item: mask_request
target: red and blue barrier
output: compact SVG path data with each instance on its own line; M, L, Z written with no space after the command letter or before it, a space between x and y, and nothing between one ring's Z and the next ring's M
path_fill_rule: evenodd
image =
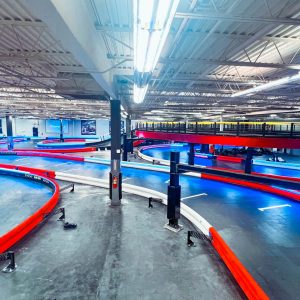
M157 132L150 131L136 130L135 134L137 137L142 138L158 140L173 141L198 144L230 145L235 146L241 146L259 148L282 148L282 145L288 145L288 149L300 149L300 138L276 137L257 137L235 136L208 135L181 133Z
M32 215L9 231L0 237L0 253L4 252L22 239L44 220L45 216L51 212L59 201L59 186L57 182L53 179L55 176L55 172L51 171L26 167L0 164L0 167L7 170L0 170L3 174L12 176L16 176L25 178L29 180L33 180L39 182L48 186L53 190L53 194L51 198L39 209Z

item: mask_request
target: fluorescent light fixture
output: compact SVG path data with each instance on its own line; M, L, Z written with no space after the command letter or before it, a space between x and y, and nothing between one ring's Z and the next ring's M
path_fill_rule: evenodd
M262 91L270 90L282 85L290 83L296 81L300 80L300 73L297 74L292 76L282 78L278 80L272 81L265 84L259 85L253 88L248 89L246 90L240 91L231 95L231 97L249 96Z
M140 87L135 84L134 85L134 89L133 93L134 97L134 102L138 104L141 103L142 103L148 88L148 84L142 87Z
M171 26L172 21L176 12L179 0L133 0L134 30L133 31L134 47L134 58L135 84L146 92L147 90L150 79L161 53ZM144 100L145 93L137 93L140 94L144 94L142 98L134 99L135 102L140 103ZM145 90L143 88L147 86Z

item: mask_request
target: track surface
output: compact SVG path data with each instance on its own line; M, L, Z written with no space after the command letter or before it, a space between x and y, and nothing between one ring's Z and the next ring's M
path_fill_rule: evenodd
M49 217L45 226L41 226L15 248L18 270L12 274L0 274L1 300L78 299L112 299L116 300L165 299L179 300L186 299L196 299L241 300L245 298L233 278L209 243L204 241L197 242L197 247L189 249L186 245L186 230L192 230L193 226L186 220L181 221L186 229L176 234L163 228L166 211L165 207L156 203L153 209L147 208L147 199L130 194L124 194L123 205L112 209L107 204L109 200L107 190L78 184L74 193L63 192L60 206L66 207L66 216L68 221L78 223L77 230L63 230L61 222L57 222L57 215Z
M0 221L0 236L1 236L26 219L39 209L44 204L49 200L52 195L52 190L43 184L22 178L12 176L0 175Z
M181 162L186 163L188 162L188 156L187 154L189 150L187 146L170 146L172 147L160 148L156 148L146 149L141 152L146 155L151 157L160 159L169 160L170 158L170 151L180 151L180 158ZM252 170L259 173L266 174L295 177L300 178L300 170L287 169L278 167L271 167L267 166L253 165ZM211 167L213 166L217 167L233 169L241 169L244 167L240 164L220 161L216 161L211 159L207 159L195 157L195 164L199 165L203 165ZM298 162L300 165L300 157L286 156L286 161ZM261 159L266 159L266 157L262 155Z
M296 299L300 293L300 286L298 282L300 258L300 203L293 202L281 197L241 187L193 177L181 176L182 193L183 201L204 217L216 228L253 276L272 299ZM8 163L48 169L85 176L100 178L108 178L109 167L97 164L66 161L58 159L9 156L1 156L0 163ZM157 190L166 193L169 178L168 174L150 171L127 168L123 168L123 178L125 183L133 184ZM277 205L290 205L285 207L261 211L257 209Z

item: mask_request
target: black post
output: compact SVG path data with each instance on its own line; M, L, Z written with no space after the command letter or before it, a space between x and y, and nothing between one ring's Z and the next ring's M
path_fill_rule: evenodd
M188 164L190 165L194 165L194 159L195 153L194 155L195 148L195 144L191 143L190 142L189 147L188 160Z
M179 227L178 221L180 217L180 207L181 191L181 187L179 184L179 174L177 170L177 166L179 162L180 154L179 152L171 152L170 159L170 182L168 188L168 194L167 213L167 217L169 220L167 227L177 231L178 230L180 230L180 225Z
M236 135L239 136L240 132L240 125L238 121L237 124L237 130Z
M245 173L250 174L251 174L252 168L252 164L253 152L253 148L249 147L248 146L247 153L247 154L245 162Z
M121 145L121 113L120 104L121 106L120 100L110 100L111 108L111 161L110 184L110 197L112 206L117 206L121 204L122 192L122 175L120 167Z
M13 135L12 118L12 116L8 116L7 114L6 119L7 135L7 144L8 150L13 150L14 146Z
M64 120L60 119L60 142L63 142L64 141L63 136L63 121Z
M204 153L208 154L209 152L209 144L201 144L200 152L203 153Z
M262 135L265 136L266 132L266 123L263 123L262 126Z
M131 120L129 116L127 116L126 121L126 132L127 138L130 138L131 134Z
M290 137L293 137L294 127L294 123L291 123L290 126Z
M128 161L128 147L129 149L128 145L129 147L128 143L129 141L127 140L127 136L125 133L123 136L123 155L122 160L124 161Z

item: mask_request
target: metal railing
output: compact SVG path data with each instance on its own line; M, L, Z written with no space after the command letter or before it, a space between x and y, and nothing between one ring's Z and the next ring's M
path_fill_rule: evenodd
M292 122L138 122L136 125L136 130L153 131L158 131L174 133L188 133L192 134L215 135L249 136L259 136L266 137L275 136L296 138L300 138L300 122L290 123Z

